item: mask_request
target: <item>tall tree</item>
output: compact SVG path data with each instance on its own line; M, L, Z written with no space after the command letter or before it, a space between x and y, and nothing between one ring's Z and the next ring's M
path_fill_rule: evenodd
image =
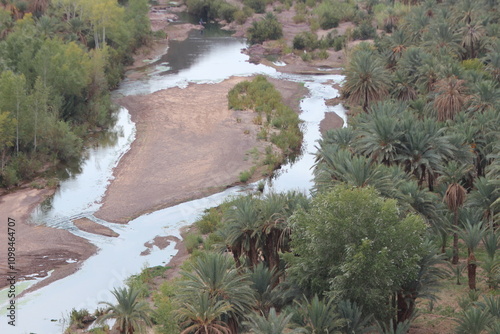
M462 179L470 168L470 166L461 164L455 161L449 161L445 167L441 172L440 180L447 185L446 193L443 198L443 202L447 205L448 209L453 213L454 218L453 247L453 253L452 264L457 264L459 259L458 248L458 234L457 232L459 220L459 210L463 205L465 203L467 191L460 183Z
M352 103L360 104L365 112L368 112L368 107L371 102L380 100L384 97L388 95L390 86L391 85L389 72L385 68L383 61L372 51L361 50L356 52L352 55L351 59L344 72L345 76L345 82L342 88L343 95Z

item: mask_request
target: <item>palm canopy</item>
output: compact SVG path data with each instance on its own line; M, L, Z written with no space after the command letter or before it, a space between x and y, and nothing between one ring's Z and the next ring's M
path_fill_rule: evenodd
M368 110L369 103L380 100L384 97L388 95L391 83L390 78L390 73L385 68L384 62L372 51L368 50L359 50L353 54L351 59L345 71L345 82L342 88L343 93L351 103L361 104L366 113Z
M181 288L180 294L181 298L190 298L190 296L197 296L201 293L208 292L210 297L219 300L226 300L231 306L231 313L237 316L242 316L247 313L254 301L253 294L249 286L248 276L239 273L232 258L226 254L212 253L207 252L199 257L188 267L188 271L182 271L181 276L185 279L180 282Z
M108 302L100 302L100 304L104 304L108 306L104 313L104 315L99 318L99 322L103 322L109 319L116 319L116 325L121 334L130 334L136 331L142 332L144 329L144 325L149 326L152 324L148 314L150 310L148 305L146 302L137 300L139 291L132 288L115 288L112 292L116 299L117 304L112 304Z

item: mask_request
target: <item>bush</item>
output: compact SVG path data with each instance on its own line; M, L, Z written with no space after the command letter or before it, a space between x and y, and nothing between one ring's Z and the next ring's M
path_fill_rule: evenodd
M14 186L16 186L19 182L19 178L17 174L17 172L15 168L11 166L7 166L4 170L1 175L2 185L3 186L7 188Z
M244 171L242 172L241 172L239 176L240 182L246 183L251 177L252 176L252 172L250 171Z
M201 235L199 234L187 234L184 239L184 243L189 254L193 253L194 250L199 248L203 243L203 239Z
M258 44L263 42L267 40L277 40L283 36L282 27L281 23L277 19L273 14L268 12L263 20L257 22L253 22L252 26L248 30L248 40L250 44Z
M206 234L214 232L217 228L218 225L222 218L222 215L220 211L216 208L211 208L207 210L206 210L204 214L201 218L202 219L197 220L195 224L198 229L202 234Z
M256 12L254 13L264 13L266 9L267 0L245 0L244 3L246 5L251 8Z
M187 0L186 4L188 8L188 12L196 16L201 17L205 17L209 20L222 19L230 22L234 20L234 16L238 8L230 4L223 0Z
M374 28L369 20L364 20L353 32L353 38L356 39L363 40L372 39L376 37L377 35L376 33L376 29Z
M318 47L318 42L316 34L309 32L303 32L296 35L293 40L293 48L295 49L302 50L306 49L307 50L313 50Z

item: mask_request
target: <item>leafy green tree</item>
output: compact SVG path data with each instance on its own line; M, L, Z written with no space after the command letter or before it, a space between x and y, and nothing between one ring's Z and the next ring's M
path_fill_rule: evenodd
M11 117L9 112L0 112L0 140L1 162L0 168L3 173L5 167L6 161L7 150L14 146L15 134L16 125L17 121Z
M366 311L375 314L378 319L387 319L392 317L395 310L387 302L391 296L401 289L403 283L414 278L418 271L418 262L421 257L421 237L426 227L419 217L411 215L401 218L395 201L380 198L373 188L357 188L351 189L344 186L337 186L329 192L319 194L313 199L309 213L299 210L292 218L293 235L292 242L292 250L294 255L287 258L290 264L288 271L291 279L296 282L306 291L312 293L325 293L332 296L337 300L349 299L364 307Z
M121 334L131 334L137 331L142 332L145 324L147 327L152 325L149 314L150 310L148 305L146 302L137 300L138 292L131 288L115 288L112 292L116 299L117 303L114 305L108 302L100 302L100 304L104 304L108 306L103 315L98 319L101 323L109 319L116 319L115 325Z

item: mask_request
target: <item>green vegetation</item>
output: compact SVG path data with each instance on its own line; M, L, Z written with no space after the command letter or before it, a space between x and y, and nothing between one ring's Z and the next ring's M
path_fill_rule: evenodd
M253 22L251 27L248 29L247 34L248 42L251 44L256 44L261 43L268 40L276 40L282 37L283 33L281 24L274 15L270 12L268 12L263 19L259 21Z
M87 130L106 128L110 124L112 110L109 89L116 87L123 75L123 65L130 62L133 50L151 39L150 25L147 17L148 5L146 0L131 0L122 5L113 0L99 1L83 0L73 1L55 0L51 2L39 3L34 1L9 3L0 8L0 98L0 147L1 153L0 184L5 187L15 186L20 182L32 179L42 169L79 158Z
M238 84L228 93L228 102L229 108L240 110L252 110L257 113L254 123L261 125L266 135L261 133L261 139L267 138L269 133L270 141L282 150L285 155L297 152L300 148L302 140L302 134L299 127L300 121L297 114L290 108L284 105L280 93L262 76L258 76L250 82L246 81Z
M235 5L230 4L223 0L187 0L186 4L188 8L188 12L198 17L203 18L207 20L213 20L220 19L228 21L226 22L231 22L235 20L235 15L238 9Z

